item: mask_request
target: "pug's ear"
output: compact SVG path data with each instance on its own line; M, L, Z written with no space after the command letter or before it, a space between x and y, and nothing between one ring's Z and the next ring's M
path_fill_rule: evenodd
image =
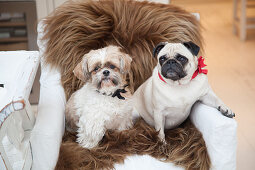
M200 50L200 47L198 46L194 43L190 41L188 42L184 42L183 45L195 56L197 56Z
M121 56L120 59L120 73L123 74L130 72L132 59L128 54L125 54Z
M89 76L88 65L86 56L84 56L81 62L77 65L73 71L73 72L76 77L84 82L86 82L89 78Z
M166 42L160 42L153 50L153 57L156 57L159 53L162 48L168 43Z

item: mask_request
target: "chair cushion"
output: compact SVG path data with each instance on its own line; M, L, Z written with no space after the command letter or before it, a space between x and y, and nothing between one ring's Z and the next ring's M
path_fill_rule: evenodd
M207 149L211 158L212 168L218 170L236 169L236 159L237 137L237 123L234 119L223 116L217 109L210 107L198 102L193 106L192 111L190 117L193 123L199 130L203 135L203 137L206 143Z

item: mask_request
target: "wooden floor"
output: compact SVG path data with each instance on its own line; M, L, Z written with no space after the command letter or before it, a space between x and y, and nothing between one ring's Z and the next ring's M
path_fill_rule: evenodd
M191 12L198 12L201 16L201 23L204 28L203 35L205 42L205 55L207 67L209 71L208 75L210 83L216 93L236 114L236 119L238 123L238 138L237 161L237 170L255 170L255 30L248 31L248 39L244 42L240 41L238 37L232 34L232 1L223 0L207 1L196 0L192 1L188 0L174 0L170 3L183 7ZM251 15L255 16L255 9L248 11L250 16Z

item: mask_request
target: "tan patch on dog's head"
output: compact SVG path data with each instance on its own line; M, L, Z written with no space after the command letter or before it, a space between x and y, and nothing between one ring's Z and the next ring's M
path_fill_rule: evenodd
M129 55L121 51L120 47L114 46L108 46L107 49L107 53L105 59L105 63L110 63L115 66L120 69L119 70L121 74L125 74L130 72L132 59Z
M93 50L83 56L82 60L75 68L73 72L76 77L84 82L89 81L93 84L95 88L103 93L109 94L113 93L115 89L122 88L126 83L126 75L130 72L132 59L129 55L120 50L120 47L110 45L104 48ZM104 72L108 72L108 75Z
M78 64L73 71L73 72L76 77L84 82L86 82L89 78L88 63L87 64L88 58L88 56L84 55L81 62L79 63Z

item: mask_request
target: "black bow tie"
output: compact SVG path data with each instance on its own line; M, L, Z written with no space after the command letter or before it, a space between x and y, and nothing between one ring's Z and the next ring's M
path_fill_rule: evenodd
M125 100L125 98L123 96L122 97L120 93L124 93L128 92L124 89L118 89L113 93L112 97L116 97L116 96L120 99Z
M122 88L124 89L118 89L112 94L112 97L116 97L116 95L119 99L124 100L126 99L122 96L121 95L120 93L126 93L127 91L125 89L128 85L126 85ZM99 93L101 92L99 90L95 90ZM101 94L106 95L105 93L101 93ZM110 93L109 97L111 95Z

